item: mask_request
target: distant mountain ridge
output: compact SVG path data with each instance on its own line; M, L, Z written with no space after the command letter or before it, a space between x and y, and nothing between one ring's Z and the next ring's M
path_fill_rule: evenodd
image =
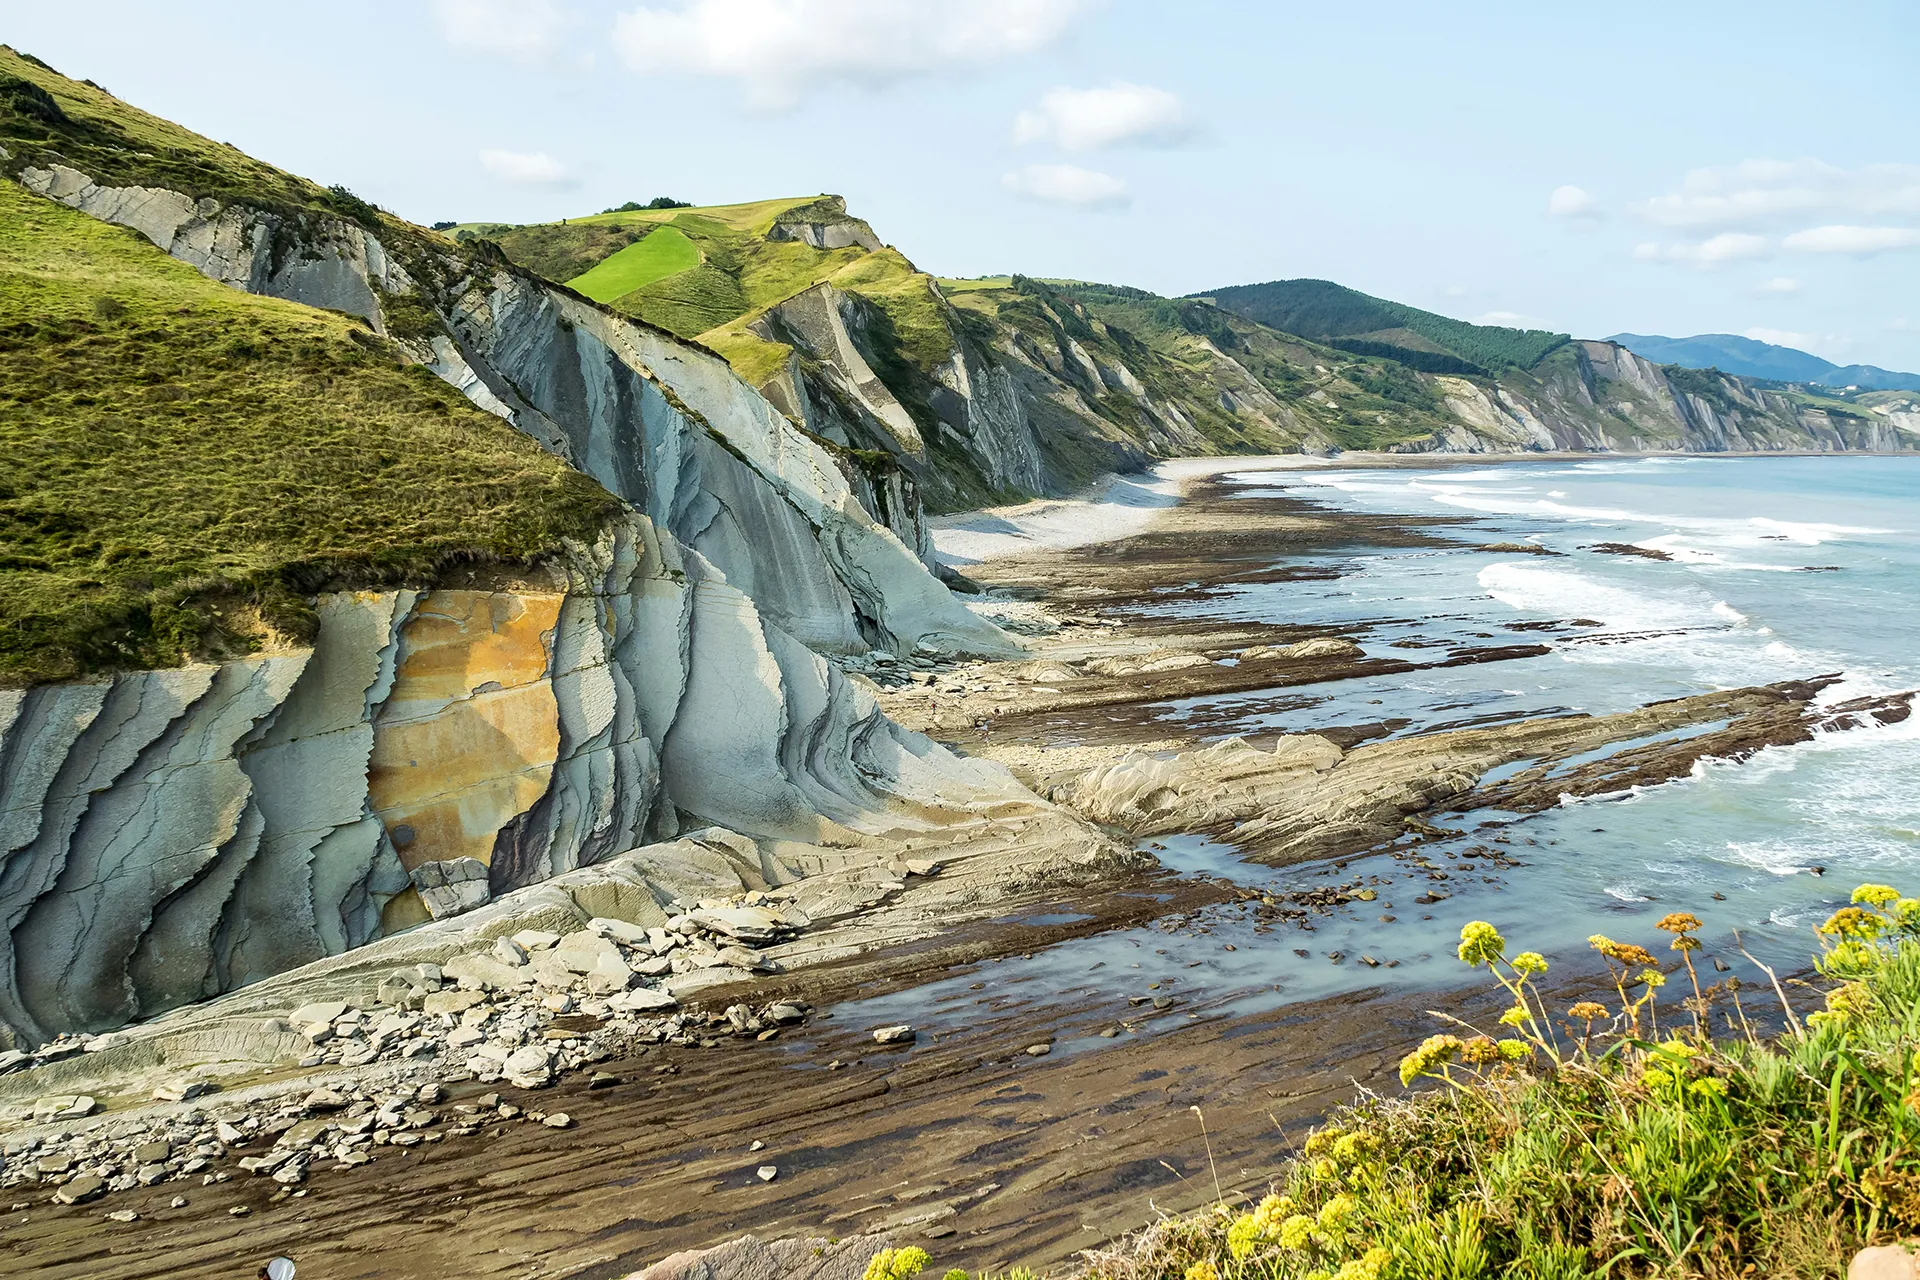
M1841 366L1801 350L1731 334L1706 334L1677 339L1658 335L1619 333L1608 338L1649 360L1697 369L1715 368L1739 376L1787 382L1802 382L1834 387L1857 387L1867 390L1920 391L1920 374L1891 371L1871 365Z

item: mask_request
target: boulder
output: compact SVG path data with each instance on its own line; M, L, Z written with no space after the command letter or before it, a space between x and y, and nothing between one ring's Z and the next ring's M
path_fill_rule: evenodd
M624 969L625 965L618 948L609 938L590 930L583 930L567 935L557 944L552 953L559 963L572 973L585 975L610 965L617 965Z
M352 1007L348 1003L340 1001L311 1002L296 1008L288 1017L288 1021L297 1027L312 1024L330 1024L347 1013Z
M54 1192L54 1200L66 1205L86 1203L98 1198L106 1193L106 1184L104 1179L96 1175L82 1175L66 1181Z

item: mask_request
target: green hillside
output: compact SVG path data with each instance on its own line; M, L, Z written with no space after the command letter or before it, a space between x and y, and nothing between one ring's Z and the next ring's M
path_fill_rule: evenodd
M1392 358L1424 372L1491 375L1510 368L1529 369L1552 351L1570 341L1567 334L1476 325L1367 295L1325 280L1299 279L1223 288L1200 295L1241 316L1276 329L1325 342L1355 353Z
M617 505L602 489L420 367L402 367L388 343L351 318L234 290L206 279L130 230L107 225L0 179L0 685L20 685L117 668L174 665L190 657L245 651L273 633L301 637L312 623L304 596L320 589L408 582L423 586L446 564L463 561L523 563L546 554L566 538L589 538Z
M196 197L243 201L255 207L293 214L310 213L356 221L370 228L396 229L406 226L340 187L323 187L253 159L232 146L207 139L173 123L132 108L91 82L69 80L41 61L0 44L0 142L17 163L44 166L63 162L105 185L142 185L168 188Z
M1195 416L1233 418L1217 405L1220 356L1232 360L1290 413L1301 428L1313 428L1345 449L1380 449L1444 428L1451 421L1438 397L1415 375L1394 361L1369 358L1279 332L1200 300L1167 298L1124 286L1073 283L1046 287L1077 303L1122 344L1136 340L1168 362L1172 385L1162 382L1163 394L1179 397Z
M601 302L609 302L657 281L698 266L701 252L678 227L664 226L656 229L604 259L590 269L564 282L582 294Z
M823 252L796 240L771 237L776 222L809 214L847 220L837 198L773 200L726 206L623 210L500 231L490 236L513 262L684 338L694 339L822 280L869 252L859 247Z

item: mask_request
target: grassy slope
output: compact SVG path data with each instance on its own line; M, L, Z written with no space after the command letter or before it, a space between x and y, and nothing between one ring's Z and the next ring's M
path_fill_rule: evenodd
M1528 368L1569 340L1566 334L1475 325L1361 293L1325 280L1290 280L1223 288L1205 295L1226 309L1271 327L1323 341L1338 341L1354 350L1388 356L1396 346L1411 352L1438 348L1480 371L1495 372L1509 368ZM1426 341L1408 343L1397 335L1404 330ZM1470 372L1463 369L1449 369L1434 365L1435 372Z
M1237 363L1304 425L1313 424L1345 448L1370 449L1420 437L1451 423L1442 403L1415 376L1394 361L1353 355L1272 330L1200 301L1164 298L1131 288L1080 283L1046 286L1028 282L1026 289L1079 305L1098 326L1098 337L1111 344L1141 374L1153 395L1179 403L1215 446L1229 452L1255 447L1285 447L1299 438L1253 439L1218 404L1215 392L1219 352ZM956 298L956 305L969 308L993 306L996 315L1018 323L1019 308L989 289L979 289ZM1126 350L1131 342L1145 346L1157 360Z
M698 266L701 254L693 242L675 226L663 226L605 258L591 268L564 282L577 291L596 301L608 302L660 280Z
M323 187L265 164L226 144L214 142L176 124L137 110L90 82L70 80L36 60L0 44L0 143L12 154L14 163L67 163L105 185L163 186L192 196L241 201L261 208L348 218L372 227L396 228L405 225L341 191ZM56 114L51 119L25 84L50 97Z
M389 349L354 320L225 288L174 261L134 232L101 223L0 180L0 683L14 685L121 667L173 665L197 653L231 651L259 640L261 623L297 635L308 621L301 595L323 587L426 580L448 559L523 561L550 551L562 538L590 536L614 505L604 491L422 369L401 367Z
M1716 973L1686 950L1697 919L1679 912L1659 924L1679 939L1646 939L1670 958L1601 938L1591 939L1621 983L1603 1002L1550 1008L1533 981L1535 955L1507 958L1497 933L1463 934L1463 960L1487 964L1514 998L1515 1012L1483 1036L1462 1025L1425 1043L1402 1064L1402 1077L1441 1076L1444 1086L1404 1098L1367 1100L1331 1118L1266 1200L1161 1223L1123 1246L1093 1255L1089 1273L1100 1280L1328 1280L1446 1280L1781 1276L1839 1278L1856 1248L1913 1236L1920 1222L1920 903L1883 886L1865 886L1826 924L1819 966L1828 1007L1771 1043L1754 1035L1748 1017L1781 1016L1771 989L1725 982L1693 992Z

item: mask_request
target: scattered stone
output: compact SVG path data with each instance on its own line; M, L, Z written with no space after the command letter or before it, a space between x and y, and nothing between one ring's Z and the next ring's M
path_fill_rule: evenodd
M761 1181L770 1183L776 1179L779 1171L776 1166L764 1165L757 1168L756 1175Z
M1039 1043L1028 1046L1024 1051L1028 1056L1037 1057L1046 1056L1051 1053L1052 1047L1051 1043Z
M177 1195L169 1201L169 1207L176 1209L187 1207L189 1203L188 1197Z
M595 1072L589 1079L588 1088L594 1090L610 1088L621 1083L621 1078L611 1073L603 1072Z
M103 1178L90 1174L75 1177L62 1184L54 1193L54 1199L65 1206L89 1202L106 1194L106 1184Z
M573 1123L572 1118L566 1112L548 1114L542 1118L540 1123L546 1127L563 1130L572 1127Z
M487 998L484 992L473 990L444 990L426 995L422 1002L422 1011L430 1015L448 1014L456 1016L485 1003Z
M205 1095L213 1091L214 1086L207 1081L192 1081L164 1084L155 1088L151 1096L154 1101L179 1102L191 1100Z
M1854 1255L1847 1268L1846 1280L1914 1280L1920 1273L1913 1256L1906 1247L1898 1245L1884 1245L1862 1249Z
M250 1212L250 1207L243 1205L239 1205L228 1208L228 1212L230 1216L238 1217L247 1216Z
M122 1223L131 1223L138 1220L139 1215L136 1211L129 1209L123 1209L109 1212L104 1216L110 1220Z
M351 1007L346 1002L330 1001L328 1002L314 1002L296 1008L289 1016L289 1021L296 1026L312 1024L330 1024L345 1015Z
M909 1025L902 1024L875 1029L872 1033L875 1042L882 1045L911 1043L918 1037L915 1029Z

